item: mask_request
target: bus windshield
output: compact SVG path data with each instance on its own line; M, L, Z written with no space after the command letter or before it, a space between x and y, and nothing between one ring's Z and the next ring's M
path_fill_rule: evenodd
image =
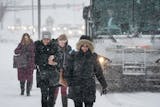
M91 17L93 21L93 29L96 33L105 34L115 34L113 35L137 33L148 34L160 34L160 0L92 0L91 9Z

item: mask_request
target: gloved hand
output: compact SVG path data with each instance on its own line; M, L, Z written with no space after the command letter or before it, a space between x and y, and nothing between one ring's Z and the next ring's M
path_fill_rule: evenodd
M159 59L155 61L155 63L159 63L160 59Z
M108 88L102 88L101 93L101 95L103 95L107 94L108 90Z
M57 62L54 61L55 58L54 55L50 55L52 56L49 56L48 61L49 66L50 65L54 65L52 66L57 65Z
M109 63L112 63L112 60L109 60Z

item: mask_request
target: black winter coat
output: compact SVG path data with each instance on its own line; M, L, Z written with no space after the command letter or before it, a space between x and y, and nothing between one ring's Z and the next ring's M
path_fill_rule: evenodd
M96 90L95 77L98 79L102 86L102 87L106 88L107 86L105 79L103 75L101 67L97 58L97 55L92 53L89 50L88 52L84 54L80 51L79 52L75 52L72 56L71 60L70 61L70 69L68 73L67 74L67 79L69 86L69 98L80 101L85 102L94 102L96 97L95 94L96 94Z
M37 80L37 87L41 87L41 82L45 80L47 80L49 83L48 82L49 86L57 86L59 81L59 71L56 69L58 69L58 65L54 66L48 64L48 59L50 55L54 55L56 59L55 61L58 62L58 58L57 55L58 57L57 53L58 54L56 45L51 43L45 46L42 41L36 41L35 44L35 63L37 66L37 74L36 72Z

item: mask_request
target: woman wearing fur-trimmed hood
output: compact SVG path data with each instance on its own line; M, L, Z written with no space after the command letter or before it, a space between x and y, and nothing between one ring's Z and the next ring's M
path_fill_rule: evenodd
M94 51L94 47L92 41L92 39L88 36L81 36L81 38L80 39L76 45L77 50L80 51L81 50L81 46L85 44L88 46L89 50L93 53Z
M68 77L67 80L69 87L69 98L73 99L75 106L76 107L83 107L83 102L85 105L85 107L92 107L96 97L95 95L96 91L95 79L95 75L103 87L103 94L106 94L107 89L107 84L103 75L101 67L97 59L97 55L94 52L94 47L90 37L86 36L81 36L81 37L77 44L76 43L76 47L78 51L73 54L71 59L70 62L70 69L67 76Z

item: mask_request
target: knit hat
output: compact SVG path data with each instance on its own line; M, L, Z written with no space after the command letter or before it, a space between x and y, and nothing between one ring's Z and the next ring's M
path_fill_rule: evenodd
M51 39L51 33L49 31L46 31L42 32L42 39Z
M81 50L79 49L83 46L82 45L86 44L91 51L93 52L94 51L94 47L92 41L92 40L89 36L83 35L80 37L80 39L76 45L77 50Z

